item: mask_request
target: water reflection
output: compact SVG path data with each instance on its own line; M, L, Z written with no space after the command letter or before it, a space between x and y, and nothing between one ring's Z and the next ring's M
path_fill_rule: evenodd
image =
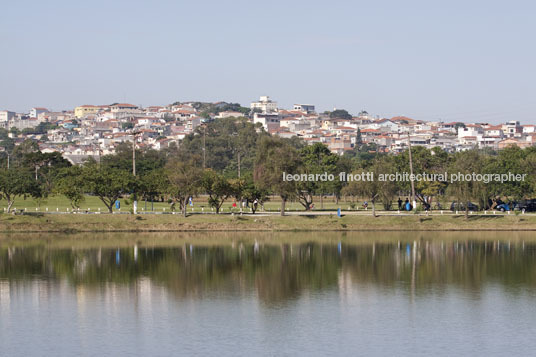
M14 244L7 240L0 245L0 301L3 309L9 304L9 286L27 281L45 281L53 285L61 284L78 290L107 289L116 285L131 287L135 290L146 289L151 285L159 286L177 298L200 298L217 295L228 296L255 294L259 300L268 305L279 304L298 299L301 295L332 290L344 295L354 287L373 284L384 289L401 289L411 297L421 294L441 294L448 287L456 287L475 298L487 284L498 284L501 288L514 294L521 291L532 291L536 285L536 243L529 241L431 239L360 242L350 241L344 236L337 236L338 240L289 242L284 240L252 241L233 240L219 244L182 241L179 246L160 246L141 240L129 246L56 247L43 242L35 244Z

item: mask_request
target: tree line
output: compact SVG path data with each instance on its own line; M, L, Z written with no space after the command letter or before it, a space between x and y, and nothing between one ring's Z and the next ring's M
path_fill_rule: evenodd
M386 210L392 209L397 197L411 194L410 181L378 181L342 182L337 179L330 181L283 181L283 174L328 174L372 172L376 175L410 171L408 150L396 155L379 152L374 144L364 144L357 139L354 149L341 156L334 154L322 143L307 145L301 138L286 139L269 135L259 125L255 125L243 118L227 118L206 123L198 128L179 143L158 151L136 147L136 177L132 169L132 143L121 143L116 149L116 154L103 156L100 160L89 159L80 165L72 165L57 152L43 154L35 141L27 140L17 146L0 134L0 145L4 149L0 154L0 198L7 201L7 210L10 211L16 199L31 197L43 201L50 195L63 195L68 198L73 208L79 208L87 194L97 196L111 213L114 208L114 202L121 197L152 200L165 199L185 215L189 198L207 194L209 204L218 214L227 199L250 203L253 210L257 209L256 203L266 202L272 194L281 198L281 215L285 214L285 205L290 201L299 202L305 210L312 210L316 196L322 209L324 196L331 195L337 200L343 197L364 197L371 202L374 213L376 203L381 203ZM460 181L454 182L431 180L415 181L415 200L427 205L445 196L454 197L459 203L477 199L480 208L487 208L491 199L498 197L514 200L533 197L536 193L536 148L523 149L510 147L497 152L477 149L454 153L448 153L439 148L428 149L418 146L412 148L413 173L460 173L527 174L525 181L497 182Z

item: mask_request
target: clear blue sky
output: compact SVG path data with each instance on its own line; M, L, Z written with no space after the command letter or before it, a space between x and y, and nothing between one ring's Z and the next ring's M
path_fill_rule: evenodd
M319 110L344 108L355 114L362 109L381 116L405 115L420 119L500 122L517 118L526 123L536 123L536 20L536 3L532 1L265 1L81 1L63 0L37 1L3 1L0 37L3 51L0 57L0 109L27 111L34 106L44 106L54 110L69 109L82 104L107 104L121 101L144 105L168 104L177 100L234 101L247 105L261 95L269 95L284 107L300 102L315 104Z

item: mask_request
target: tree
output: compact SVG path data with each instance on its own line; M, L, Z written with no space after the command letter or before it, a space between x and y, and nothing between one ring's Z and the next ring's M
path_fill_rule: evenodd
M353 167L363 167L370 166L375 158L384 154L378 152L378 145L375 143L363 143L360 145L356 144L352 150L345 152L343 156L351 158L353 162Z
M361 129L359 128L358 128L356 133L356 137L355 148L359 151L360 148L363 144Z
M457 122L454 127L455 127L456 132L461 128L465 128L466 126L465 124L461 122Z
M392 157L385 156L381 158L377 158L371 166L365 169L361 168L352 175L359 175L366 179L359 181L350 181L344 191L345 193L354 196L360 195L368 198L372 205L372 215L376 218L376 209L375 205L378 200L382 202L386 210L391 209L393 198L394 200L397 190L397 186L395 181L390 179L387 175L393 174L397 171Z
M215 209L217 214L220 212L221 207L226 199L233 194L232 187L227 179L223 175L219 174L214 171L210 169L206 169L203 173L201 183L201 185L205 193L209 195L209 199L208 201L209 205Z
M11 137L10 139L9 134L7 130L3 128L0 128L0 147L3 147L5 152L10 155L12 152L15 146L15 142Z
M241 172L253 170L255 156L258 147L257 143L259 138L268 134L264 132L258 132L258 127L253 124L244 118L239 119L235 118L226 118L213 121L196 128L195 132L185 137L181 143L179 150L180 155L188 157L192 155L197 155L202 156L204 151L205 168L210 168L216 171L225 173L227 177L237 177L239 162Z
M11 166L24 166L24 159L26 155L39 152L39 147L36 141L30 139L26 139L21 143L13 148L13 151L11 157Z
M26 198L27 196L38 197L40 196L40 190L39 186L29 170L25 168L17 167L18 168L0 169L0 198L7 200L7 212L10 212L13 205L17 197L22 197Z
M154 198L162 194L163 193L167 192L169 185L169 181L165 170L161 168L157 168L142 175L137 178L137 193L141 195L145 200L145 201L149 200L154 201Z
M134 128L134 123L132 122L123 122L121 125L122 129L125 129L126 130Z
M166 160L165 151L159 151L151 149L135 149L136 161L136 174L142 176L151 171L164 167ZM118 145L116 149L116 153L113 155L106 155L101 158L101 166L105 166L122 170L132 172L132 143L125 142Z
M529 162L527 158L532 153L531 149L527 149L523 150L516 146L510 146L499 151L497 156L490 157L483 169L485 173L494 174L528 174L528 177L532 177ZM524 181L506 181L502 182L494 181L490 182L487 186L490 195L495 196L506 196L515 199L528 198L532 192L530 180Z
M12 135L16 137L20 135L20 133L21 133L19 129L15 127L11 127L10 132Z
M428 174L426 175L443 174L447 169L451 157L444 151L439 148L435 148L431 150L421 146L412 147L412 154L413 170L414 174ZM415 199L424 204L426 196L436 196L445 190L447 183L434 180L421 180L414 182L415 188ZM394 162L397 171L405 173L410 173L409 160L409 151L407 150L394 157ZM398 182L399 188L403 191L409 192L411 182L409 181Z
M251 173L242 178L243 182L242 189L242 198L247 200L248 203L253 203L251 207L252 212L254 215L257 209L257 204L260 203L264 202L268 200L268 192L266 189L262 189L254 182L253 177Z
M37 135L41 134L45 134L49 131L47 130L52 130L58 128L58 126L54 124L47 122L40 122L36 127L32 128L26 128L22 130L22 133L26 135L30 134Z
M523 160L522 164L526 171L528 175L528 179L527 183L528 189L526 193L527 197L529 195L533 196L536 191L536 150L532 149L527 152L526 156Z
M37 151L24 154L22 161L23 166L34 169L36 181L40 177L47 186L51 187L54 174L61 168L70 167L71 163L63 157L60 152L44 153Z
M83 169L79 165L61 169L60 170L55 178L54 187L54 192L64 195L68 198L73 209L79 208L81 203L85 201L84 192Z
M290 199L295 197L297 188L296 182L283 179L283 174L296 174L300 165L300 160L297 149L291 145L290 141L276 137L265 137L260 140L255 163L254 178L255 182L261 190L271 190L280 196L282 201L280 214L284 216L286 202Z
M377 178L379 182L378 183L379 191L378 200L382 203L385 210L391 210L393 201L396 197L398 190L398 186L396 181L391 179L388 175L396 175L397 170L393 156L386 155L378 158L372 166L371 170Z
M214 103L200 102L196 102L191 105L197 110L197 111L201 113L201 116L206 117L217 114L223 111L234 111L239 112L243 115L247 115L250 111L250 109L242 106L238 103L228 103L222 102ZM172 105L180 105L180 102L176 102Z
M187 162L176 160L172 160L167 164L165 169L166 177L168 182L166 191L174 200L179 202L182 213L185 218L187 215L187 206L189 197L197 195L202 188L203 172L198 163L195 159L192 159Z
M246 181L242 178L233 178L228 180L230 187L231 194L229 195L232 197L238 202L239 202L241 208L241 206L244 192L246 185Z
M337 109L329 113L330 118L345 119L351 119L352 117L352 115L347 111L343 109Z
M299 172L309 175L336 174L338 161L339 157L331 152L328 147L321 143L316 143L312 145L303 147L300 151L300 160L301 164ZM312 181L300 181L297 185L297 197L306 210L310 210L313 200L313 194L320 194L321 200L321 208L323 208L323 195L329 192L331 193L335 191L335 183L331 181L324 181L314 180Z
M454 159L449 166L449 172L450 176L461 174L464 176L482 172L483 164L484 159L477 150L467 150L469 151L460 152L456 154ZM468 203L472 197L480 196L485 188L484 184L482 182L470 180L466 180L460 177L460 179L455 180L451 180L448 189L452 195L456 197L458 204L463 204L465 211L465 218L468 218L469 207Z
M353 160L348 156L344 155L338 157L336 172L337 174L344 173L350 173L354 169ZM338 205L338 201L343 193L344 188L348 184L345 181L337 179L333 183L334 192Z
M67 160L63 158L62 154L58 152L43 153L40 150L26 153L22 157L22 166L33 170L35 179L40 186L40 194L37 201L39 207L44 199L45 200L52 191L56 175L61 168L65 168L71 166L71 163Z
M82 179L84 183L84 187L86 191L95 195L101 200L108 209L109 213L113 213L113 208L116 201L124 194L135 192L135 180L130 172L114 168L104 166L100 166L96 164L90 164L82 168Z

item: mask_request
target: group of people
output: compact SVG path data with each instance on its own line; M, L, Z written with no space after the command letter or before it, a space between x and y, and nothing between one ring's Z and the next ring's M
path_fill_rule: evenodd
M410 211L414 208L412 204L410 203L409 198L406 198L404 202L399 196L397 203L398 203L398 210L403 210ZM431 201L432 197L428 196L424 196L423 200L422 201L422 206L425 211L430 211L431 209Z
M413 208L412 204L410 203L408 198L405 199L405 201L401 201L403 200L399 197L397 202L398 204L398 208L399 212L401 210L411 211ZM364 201L363 205L362 205L364 209L367 209L368 207L368 201ZM424 205L427 205L427 207L425 206L425 209L429 211L430 205L425 201Z
M259 202L256 198L252 203L252 207L251 208L254 213L257 209ZM242 201L242 208L250 208L249 204L249 200L246 199ZM237 204L236 201L233 201L232 206L233 209L237 208Z
M410 211L414 208L413 207L409 201L409 200L407 197L404 202L399 196L397 203L398 203L398 209L399 211L402 210Z

